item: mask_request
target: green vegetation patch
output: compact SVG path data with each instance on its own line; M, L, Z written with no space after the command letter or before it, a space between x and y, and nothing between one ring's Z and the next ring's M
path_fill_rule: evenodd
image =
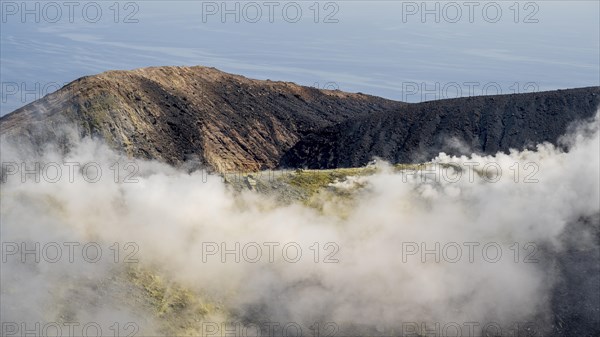
M376 171L376 167L363 167L359 168L345 168L325 170L296 170L294 174L290 175L286 178L286 182L293 186L298 187L306 191L310 197L325 187L337 181L343 181L349 176L361 176L374 174Z

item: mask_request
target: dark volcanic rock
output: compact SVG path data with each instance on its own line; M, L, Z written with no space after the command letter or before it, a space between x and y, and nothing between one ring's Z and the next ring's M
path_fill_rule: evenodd
M600 103L600 87L583 88L534 93L474 97L435 101L406 105L396 110L376 113L351 119L323 129L305 137L284 155L281 161L282 167L329 168L362 166L374 157L379 157L395 163L399 162L406 163L427 161L442 151L451 154L466 154L470 153L491 154L512 149L521 149L544 142L557 143L559 137L566 133L568 125L573 121L594 117Z

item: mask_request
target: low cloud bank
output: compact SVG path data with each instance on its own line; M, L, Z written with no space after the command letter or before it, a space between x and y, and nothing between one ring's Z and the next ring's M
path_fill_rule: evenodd
M115 329L127 336L127 322L136 322L138 335L159 334L164 323L136 298L137 294L116 276L124 265L149 265L166 278L207 297L222 307L218 314L205 314L202 334L224 336L223 321L240 322L235 334L244 334L252 325L267 321L278 323L280 327L262 335L297 335L297 323L306 337L318 329L322 335L370 334L407 336L414 332L438 335L479 335L493 331L506 335L532 325L540 334L556 330L555 287L566 279L558 257L569 253L575 239L577 252L597 253L600 204L598 117L593 122L580 124L562 139L568 151L541 143L535 150L485 156L450 157L442 153L432 161L437 169L398 173L385 163L378 163L378 173L333 184L332 188L356 190L351 199L321 197L323 207L320 211L298 202L286 205L252 191L234 192L219 177L198 172L186 173L157 162L139 161L133 164L98 141L82 140L66 156L50 149L40 158L25 158L13 147L2 144L3 179L1 195L2 277L2 318L4 335L23 336L23 321L31 329L36 323L80 321L79 330L88 322L96 322L107 336ZM21 175L39 161L43 173ZM591 316L583 319L598 330L598 319ZM588 293L587 300L597 306L598 293Z

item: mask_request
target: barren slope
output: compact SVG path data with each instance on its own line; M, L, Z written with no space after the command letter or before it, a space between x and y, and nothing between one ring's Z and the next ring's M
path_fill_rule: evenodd
M511 149L521 149L544 142L558 143L559 138L567 132L567 128L572 122L594 117L600 103L600 87L582 88L533 93L461 98L412 104L402 107L400 112L381 112L355 118L323 129L302 139L282 159L282 166L316 168L357 167L364 165L375 156L396 163L411 163L428 161L442 151L456 155L476 153L491 154Z
M113 147L133 157L155 159L174 165L187 164L207 166L221 172L234 171L254 171L279 167L337 168L363 166L375 156L395 163L424 162L441 151L457 154L473 152L491 154L512 148L519 149L546 141L556 143L572 122L592 117L600 104L600 87L594 87L523 94L473 97L409 104L366 95L304 87L292 83L254 80L204 67L156 67L125 71L111 71L78 79L56 92L0 118L0 134L21 144L34 143L40 150L45 144L58 142L68 148L69 139L63 135L64 125L74 125L80 136L90 135L104 139Z
M56 139L62 125L76 125L80 135L100 136L117 149L136 157L156 159L177 165L190 159L221 171L240 170L256 170L277 167L280 157L304 135L352 117L396 108L404 104L371 96L310 88L286 82L258 81L208 68L199 67L165 67L147 68L130 71L112 71L78 79L58 91L0 118L0 134L14 136L24 135L31 142L40 145Z

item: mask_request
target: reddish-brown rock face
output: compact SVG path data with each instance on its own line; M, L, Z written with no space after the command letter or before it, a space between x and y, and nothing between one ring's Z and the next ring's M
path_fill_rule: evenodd
M58 125L75 124L81 135L94 135L105 139L112 146L132 156L156 159L177 165L187 160L196 160L219 171L256 170L276 167L282 155L305 135L356 116L398 108L405 104L371 96L310 88L286 82L261 81L224 73L213 68L199 67L165 67L147 68L130 71L112 71L76 80L58 91L1 118L1 133L5 135L26 135L34 144L42 143L56 136Z

